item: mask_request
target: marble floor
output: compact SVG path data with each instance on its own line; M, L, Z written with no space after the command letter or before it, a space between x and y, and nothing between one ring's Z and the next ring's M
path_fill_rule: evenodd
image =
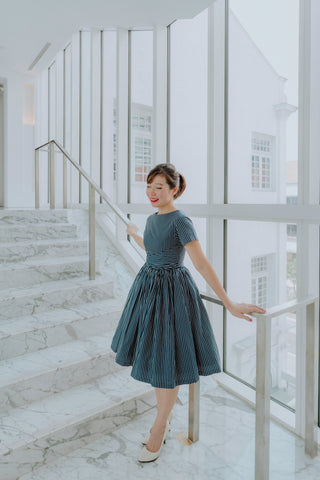
M155 408L142 410L131 423L116 430L112 433L32 473L22 476L20 480L147 480L254 480L254 411L240 400L225 391L212 380L212 385L201 394L200 441L188 446L186 440L188 406L187 401L187 387L181 387L180 400L175 407L175 417L172 423L172 429L158 459L154 463L142 464L136 461L142 446L140 442L153 421ZM271 423L271 447L270 480L315 480L320 478L320 456L313 460L305 456L303 441L275 423Z

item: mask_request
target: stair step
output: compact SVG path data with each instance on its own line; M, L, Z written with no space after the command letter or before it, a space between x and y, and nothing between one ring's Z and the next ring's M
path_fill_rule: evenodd
M108 375L85 384L43 399L23 407L10 410L10 414L2 416L0 422L0 478L8 480L15 480L19 477L54 460L61 455L65 455L111 432L116 428L129 422L146 403L153 407L155 403L153 388L146 384L133 380L130 376L129 368L122 371Z
M89 261L88 256L79 256L81 257L53 258L47 258L39 260L29 260L23 263L8 265L0 265L0 290L7 288L15 288L26 287L31 284L34 285L40 284L52 281L64 280L70 278L84 277L88 273L89 267ZM96 273L98 273L98 268L96 264Z
M2 411L21 406L38 400L51 394L58 393L96 378L104 376L121 368L114 360L115 355L110 346L114 332L107 332L102 335L89 337L82 340L74 341L0 362L0 407Z
M0 358L3 360L22 355L65 343L69 341L82 339L92 335L99 335L114 330L120 317L123 307L122 302L113 298L100 301L62 309L62 308L47 312L11 319L7 322L0 322Z
M77 234L77 227L75 224L61 223L48 223L46 224L34 224L12 225L0 225L0 242L15 242L31 240L49 239L74 238Z
M0 291L0 321L16 317L20 317L53 310L58 308L74 306L88 302L100 301L114 296L114 283L112 277L110 280L102 279L91 280L85 279L80 279L62 280L58 282L52 282L44 283L35 287L31 287L20 289L9 289Z
M45 222L54 223L68 223L69 213L67 210L61 210L57 209L53 210L9 210L0 210L0 225L5 224L12 224L41 223Z
M53 242L51 238L48 240L43 240L30 242L8 243L0 243L0 264L10 264L13 262L23 262L30 258L36 259L40 259L46 256L55 257L66 257L74 255L79 256L88 254L88 242L86 241L74 239L69 239L61 240L56 238Z

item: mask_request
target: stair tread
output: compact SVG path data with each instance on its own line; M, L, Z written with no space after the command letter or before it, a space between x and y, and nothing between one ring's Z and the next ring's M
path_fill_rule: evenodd
M34 314L26 316L13 318L7 321L0 322L0 340L8 337L14 335L24 334L42 329L46 327L69 324L80 319L84 319L103 314L121 311L123 307L122 302L114 298L109 298L109 299L87 303L77 306L71 306L64 308Z
M84 239L74 238L63 238L61 239L43 239L31 241L32 240L23 241L15 242L17 241L11 242L1 242L0 246L0 250L2 248L6 248L18 245L21 247L35 246L50 245L64 244L79 243L88 244L88 241Z
M21 229L25 229L28 227L32 228L41 227L48 227L53 226L51 227L69 226L76 227L76 224L67 222L63 221L65 222L52 222L32 223L15 224L17 223L11 224L1 224L0 222L0 228L5 230L9 229L13 229L17 228Z
M4 455L13 450L66 427L79 423L83 420L107 410L128 400L144 394L153 390L148 384L136 381L130 377L129 368L119 372L110 374L65 391L50 396L19 408L11 409L9 413L1 417L0 426L0 454Z
M89 260L89 255L80 255L82 256L55 257L53 258L48 256L40 259L35 259L31 258L26 260L22 262L16 262L13 264L0 264L0 272L4 270L15 270L32 267L38 267L48 265L62 265L66 263L85 262Z
M110 344L113 336L113 332L107 332L102 335L89 337L81 340L76 340L63 344L51 347L9 359L0 362L0 388L1 388L42 375L46 373L88 360L111 352Z
M46 282L29 287L4 289L0 291L0 302L4 300L26 296L26 295L41 294L57 290L63 290L68 288L83 287L83 286L92 287L96 285L108 284L112 280L108 280L104 278L99 278L94 280L90 280L86 277L79 277L71 279L63 280L59 280L50 282Z

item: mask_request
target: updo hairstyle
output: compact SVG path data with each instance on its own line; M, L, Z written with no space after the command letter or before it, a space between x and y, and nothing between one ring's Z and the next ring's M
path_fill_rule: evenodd
M177 186L179 187L177 192L174 196L174 200L181 196L184 191L186 187L186 182L184 177L178 172L173 164L169 163L162 163L164 164L159 164L154 167L149 173L147 177L147 184L151 183L156 175L163 175L165 178L167 183L172 190Z

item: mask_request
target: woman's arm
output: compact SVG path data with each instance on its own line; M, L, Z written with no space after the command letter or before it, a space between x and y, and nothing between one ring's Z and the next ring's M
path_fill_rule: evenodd
M127 228L127 234L132 236L136 242L141 248L145 250L143 239L140 235L137 234L138 230L138 228L136 225L132 224L130 224Z
M209 285L215 292L220 299L231 314L237 317L252 321L252 319L246 315L254 312L261 313L265 313L265 310L258 306L244 303L238 304L232 302L221 284L217 275L210 263L203 252L199 241L195 240L186 244L185 248L191 259L193 264Z

